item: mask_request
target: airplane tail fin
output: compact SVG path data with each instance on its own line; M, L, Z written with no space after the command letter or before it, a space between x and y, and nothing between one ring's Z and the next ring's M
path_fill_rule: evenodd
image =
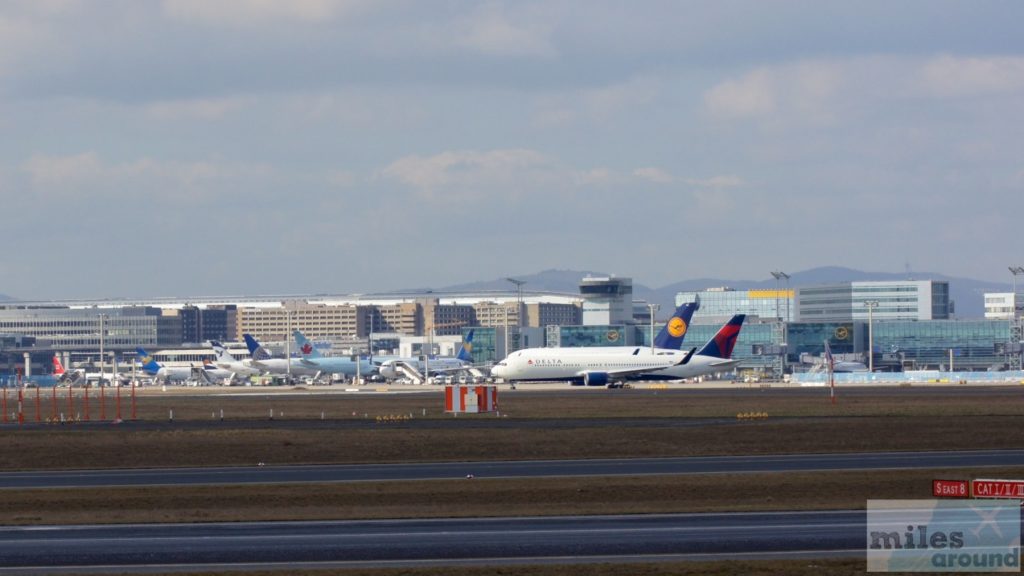
M53 365L53 375L59 377L66 375L66 371L60 360L58 355L55 354L52 361Z
M672 317L659 333L654 340L654 346L661 349L666 349L679 350L683 342L692 317L694 313L699 307L699 301L684 304L678 307Z
M161 370L161 365L150 355L143 349L140 346L137 350L137 353L142 369L149 374L156 374Z
M824 339L824 348L826 364L827 369L834 372L835 364L834 360L828 339Z
M294 335L298 349L302 357L307 359L314 358L318 358L321 356L319 352L305 336L299 330L295 330Z
M699 355L715 357L723 359L730 359L746 314L739 314L733 316L704 346L698 353Z
M468 333L456 357L459 360L472 363L473 361L472 353L474 330L471 329Z
M242 335L246 343L251 358L256 361L267 360L272 358L272 355L263 347L259 343L254 337L247 333Z
M235 362L236 360L219 341L211 341L211 346L216 356L216 361L219 362L226 363Z

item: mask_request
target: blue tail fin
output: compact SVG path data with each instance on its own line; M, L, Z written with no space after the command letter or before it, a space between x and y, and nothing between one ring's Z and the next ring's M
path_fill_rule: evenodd
M475 331L471 329L468 333L463 344L462 345L456 356L457 359L466 362L473 362L472 351L473 344L472 343L474 332Z
M137 354L143 371L149 374L157 374L161 368L161 365L150 355L143 349L140 346L137 350Z
M710 356L725 359L730 359L740 331L743 322L745 318L745 314L739 314L732 317L704 346L697 354L705 356Z
M299 330L295 330L294 335L301 357L309 359L322 357L320 353L306 337Z
M264 348L260 345L256 339L246 332L243 336L250 354L251 359L258 361L271 359L272 355Z
M662 329L654 340L654 346L660 349L664 349L679 350L683 342L693 314L699 307L699 302L684 303L676 309L674 314Z

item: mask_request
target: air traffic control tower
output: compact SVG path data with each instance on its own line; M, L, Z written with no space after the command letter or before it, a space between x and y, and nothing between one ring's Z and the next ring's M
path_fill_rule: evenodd
M582 319L583 325L624 325L633 323L632 306L632 297L633 291L631 278L618 278L613 276L601 277L588 277L581 280L579 288L583 301Z

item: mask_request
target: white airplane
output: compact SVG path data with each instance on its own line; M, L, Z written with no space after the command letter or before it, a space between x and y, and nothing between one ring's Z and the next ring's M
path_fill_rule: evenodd
M868 372L868 366L861 362L851 361L836 361L832 353L828 340L824 340L826 367L827 370L830 366L833 373Z
M379 375L390 380L403 376L400 366L404 364L413 368L421 375L429 368L430 373L425 376L429 376L438 373L445 373L468 369L473 367L473 359L471 355L474 331L470 330L467 335L465 341L455 357L434 357L426 358L420 357L412 358L390 357L379 359ZM378 363L375 358L374 364Z
M698 351L695 347L688 351L642 347L620 347L622 350L578 348L535 348L516 351L491 369L492 376L509 381L564 381L591 386L598 386L625 379L683 379L730 370L739 362L730 358L746 315L735 315Z
M300 358L274 358L251 334L242 334L249 350L251 358L249 366L269 373L281 375L289 373L293 376L308 376L317 377L323 372L315 367L306 366Z
M239 376L246 377L261 374L261 370L253 366L251 360L240 361L230 354L224 346L219 341L211 341L211 346L216 356L214 362L218 368L226 370Z
M142 370L148 375L153 377L158 382L184 382L190 380L195 380L210 384L227 382L234 378L234 372L214 366L209 360L205 360L202 367L173 367L161 365L140 346L137 351Z

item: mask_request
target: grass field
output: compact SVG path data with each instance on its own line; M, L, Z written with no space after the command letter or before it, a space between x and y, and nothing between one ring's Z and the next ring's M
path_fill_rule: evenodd
M917 390L851 394L830 405L826 391L784 392L756 388L675 393L638 389L620 394L578 390L545 394L502 393L502 415L452 416L442 413L440 394L323 394L300 390L286 396L252 391L238 396L196 395L148 390L138 396L138 423L4 426L0 466L8 470L275 464L671 456L1011 448L1024 446L1024 389L1008 387L979 394L925 394ZM0 523L10 525L78 523L171 522L627 513L862 508L868 498L928 498L932 478L1022 477L1024 469L947 470L484 480L331 484L137 488L9 491L0 500ZM523 574L844 574L863 573L863 559L850 560L725 562L305 571L300 574L434 575ZM402 422L378 423L376 416L412 415ZM737 413L766 413L768 418L736 419ZM99 416L99 400L90 398L91 417ZM109 419L116 410L109 395L104 407ZM30 395L25 410L31 421L35 408ZM122 415L129 416L130 402L122 396ZM48 405L43 396L39 409L45 416Z

